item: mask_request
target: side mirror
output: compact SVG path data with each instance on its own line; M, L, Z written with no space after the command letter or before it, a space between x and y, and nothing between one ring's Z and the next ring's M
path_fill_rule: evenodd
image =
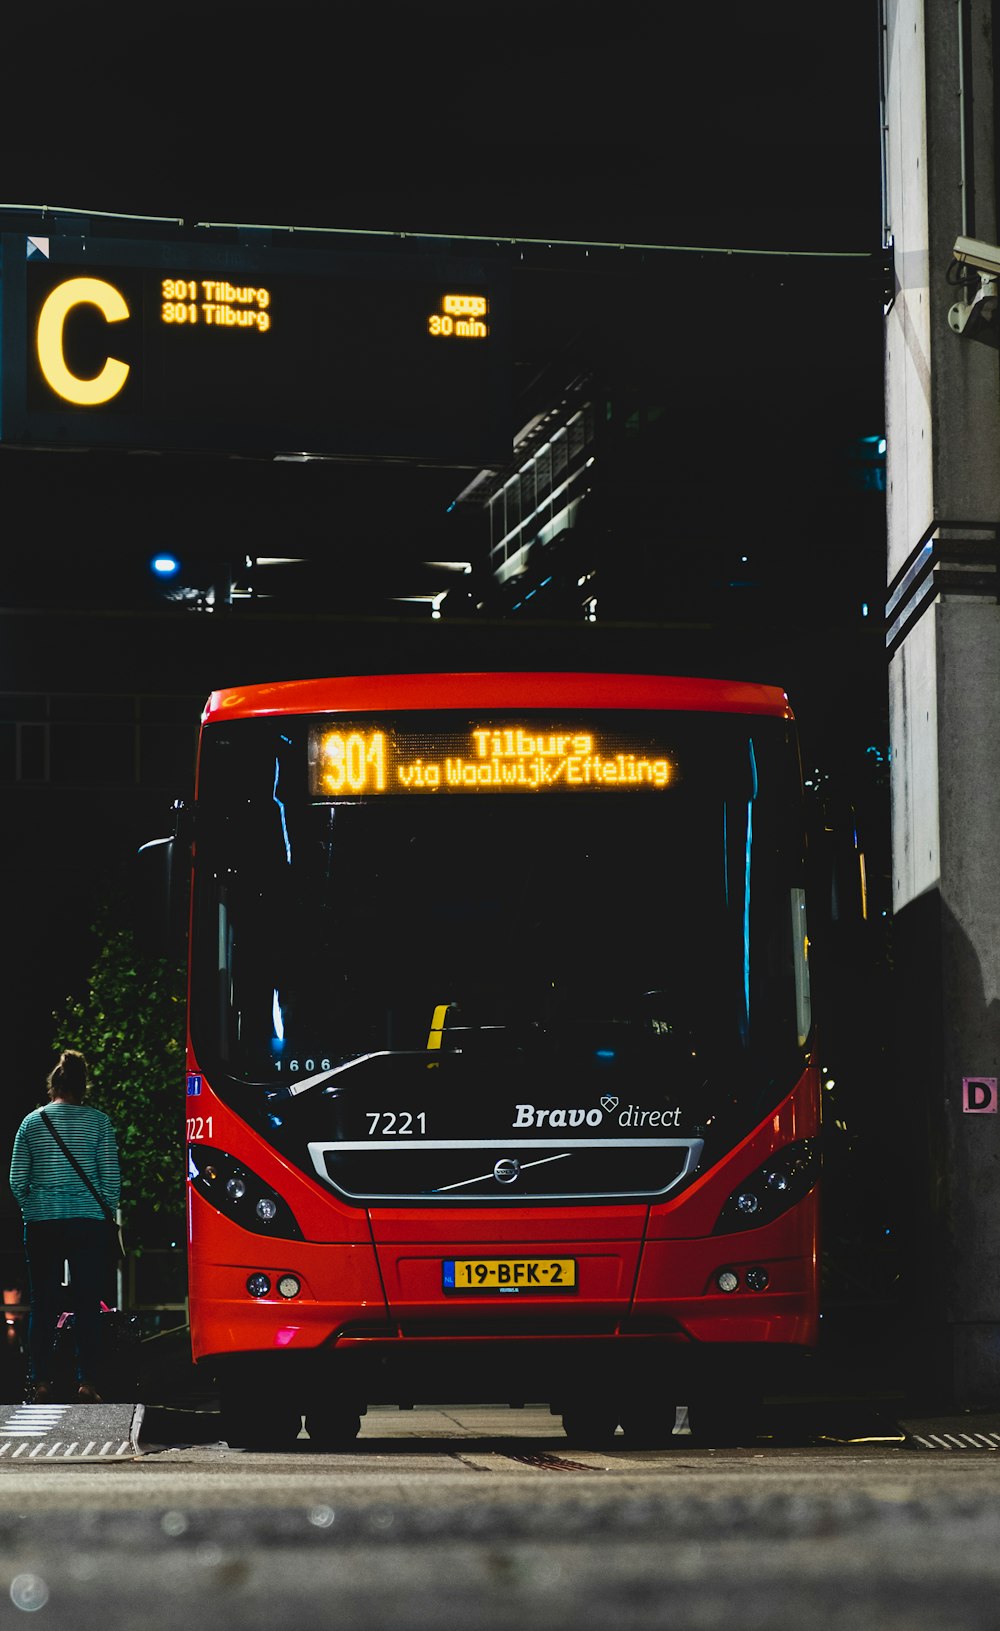
M177 824L174 836L152 840L141 846L136 857L133 903L133 931L137 947L148 956L181 960L185 956L190 875L189 857L190 850L189 813L181 803L175 805Z
M867 921L867 889L864 853L853 807L845 804L836 806L816 798L809 812L808 826L810 899L816 928L856 929Z
M834 836L831 875L831 918L834 923L855 926L867 921L867 889L864 852L860 845L856 829L852 828Z

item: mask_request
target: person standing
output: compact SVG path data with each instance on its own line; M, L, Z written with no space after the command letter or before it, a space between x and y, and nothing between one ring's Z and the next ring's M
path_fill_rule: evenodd
M99 1195L113 1215L120 1201L120 1169L114 1126L104 1111L83 1103L87 1087L87 1063L82 1053L67 1048L46 1081L49 1104L29 1113L18 1128L12 1149L9 1183L24 1219L24 1247L29 1281L28 1400L40 1404L54 1398L52 1375L57 1322L68 1300L73 1310L76 1348L76 1398L81 1402L101 1402L94 1380L99 1372L101 1299L110 1262L109 1223ZM96 1197L74 1168L67 1150L98 1193ZM69 1264L70 1282L68 1299L62 1280L64 1262Z

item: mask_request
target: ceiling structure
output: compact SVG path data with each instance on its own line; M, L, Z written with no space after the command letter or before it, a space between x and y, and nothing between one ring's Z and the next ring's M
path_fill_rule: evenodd
M580 362L620 369L625 356L658 373L678 426L676 457L659 477L668 500L705 475L690 446L708 438L719 482L736 469L747 507L777 512L801 501L800 472L820 446L877 430L881 415L879 179L876 17L857 7L837 16L779 3L761 22L733 4L714 9L710 42L701 21L643 3L581 0L570 10L519 0L470 8L447 0L434 11L371 5L331 7L299 0L280 9L244 0L238 28L173 29L115 0L61 18L54 40L48 20L21 13L6 24L8 59L22 65L6 107L9 203L88 211L95 232L102 214L402 234L428 248L483 244L510 262L514 287L512 435L546 383ZM161 549L182 555L196 590L228 564L235 584L278 606L424 615L448 571L426 564L464 560L472 546L469 517L450 507L475 470L427 464L343 461L298 464L142 455L29 453L0 445L0 474L10 530L45 547L20 550L5 589L5 604L145 604L154 592L148 558ZM32 69L45 61L44 94Z

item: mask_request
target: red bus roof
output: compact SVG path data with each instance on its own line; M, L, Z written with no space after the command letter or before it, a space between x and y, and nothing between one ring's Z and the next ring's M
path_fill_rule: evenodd
M243 685L211 693L201 723L222 719L255 719L271 714L328 713L374 713L413 708L650 708L711 713L772 714L783 720L794 718L788 698L778 685L757 685L739 680L707 680L658 674L494 674L368 674L318 680L284 680L264 685Z
M780 687L739 681L636 674L560 672L510 672L499 671L355 676L255 684L212 691L202 716L203 722L284 714L418 710L433 709L612 708L764 714L789 719L793 717L786 693Z

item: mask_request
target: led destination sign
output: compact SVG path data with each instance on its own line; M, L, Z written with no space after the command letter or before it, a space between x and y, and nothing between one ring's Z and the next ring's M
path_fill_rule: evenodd
M2 440L39 445L358 457L425 457L459 466L510 456L509 367L504 274L494 265L450 256L290 250L207 244L179 245L52 238L48 257L25 260L24 238L5 233L0 258L3 327Z
M271 292L269 288L250 285L237 286L210 278L167 278L162 281L160 317L162 322L181 325L202 322L210 326L253 328L262 333L267 332L272 324L270 314Z
M528 793L609 790L620 792L663 791L677 775L674 764L660 747L621 731L528 724L475 724L466 732L430 733L339 722L335 728L316 729L310 734L310 792L321 798L416 793Z

